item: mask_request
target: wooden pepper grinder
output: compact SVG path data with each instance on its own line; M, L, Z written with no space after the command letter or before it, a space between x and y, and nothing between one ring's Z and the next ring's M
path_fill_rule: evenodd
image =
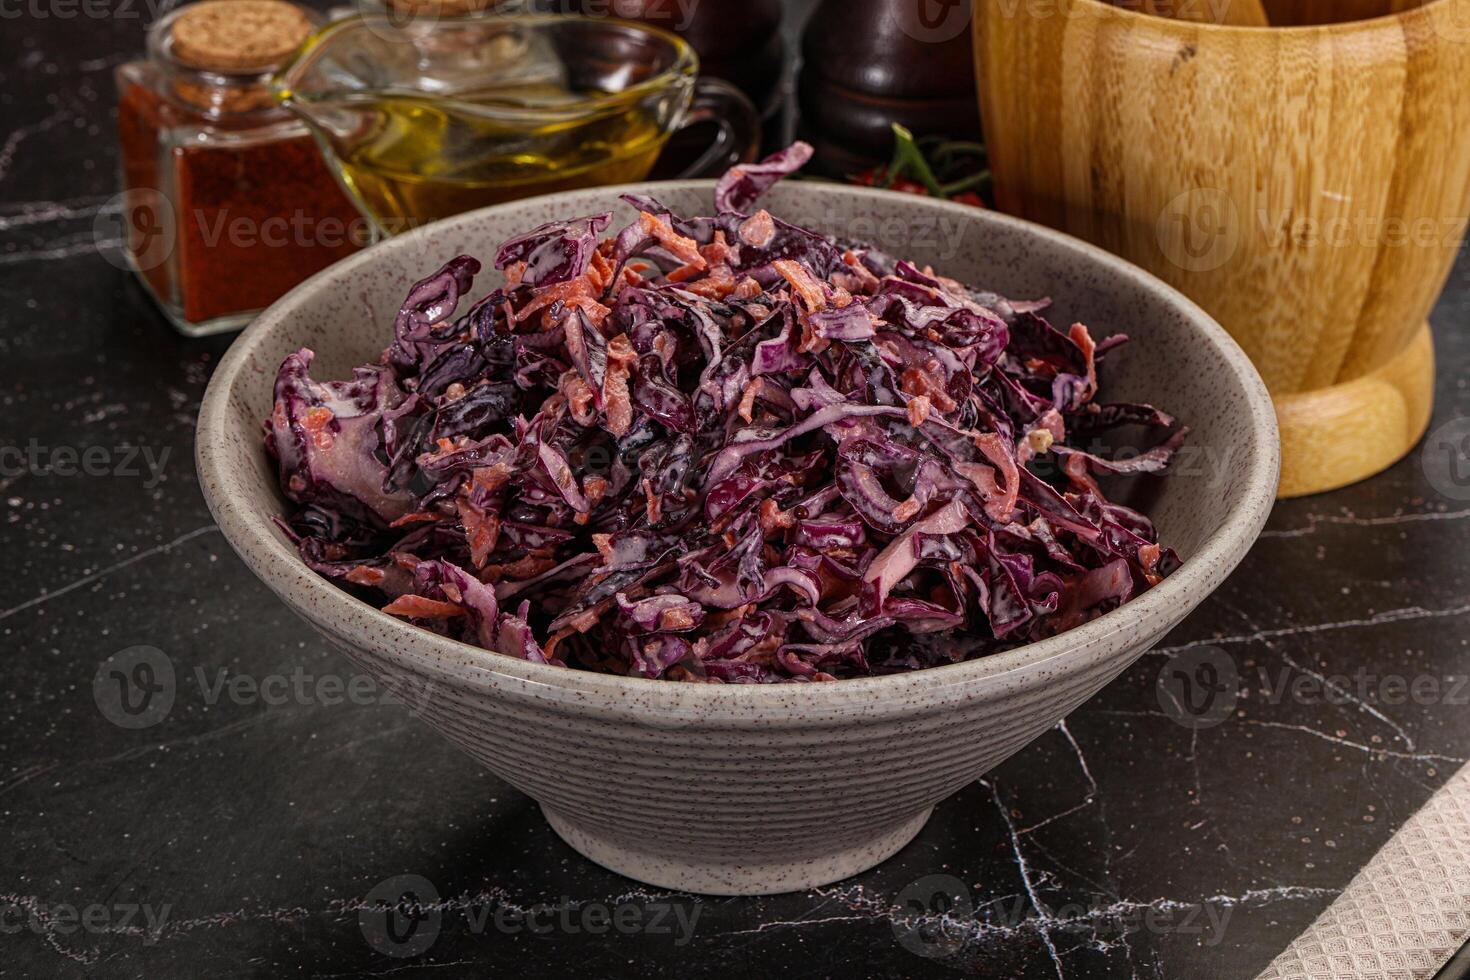
M779 30L782 17L782 0L720 0L716 2L692 2L688 0L615 0L609 9L617 16L672 31L684 37L701 57L701 73L730 82L742 90L764 116L775 102L783 71L784 45ZM608 0L577 0L573 10L606 14L609 10Z
M823 0L809 21L803 35L803 64L799 86L802 133L816 148L815 168L835 178L851 175L888 162L893 155L892 123L902 124L917 136L942 135L957 139L981 139L972 51L969 0Z

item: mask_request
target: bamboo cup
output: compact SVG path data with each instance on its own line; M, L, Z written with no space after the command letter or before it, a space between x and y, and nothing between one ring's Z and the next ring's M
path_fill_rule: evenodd
M1193 298L1223 324L1251 356L1276 399L1283 446L1282 496L1297 496L1343 486L1379 472L1407 453L1424 433L1432 406L1434 361L1427 319L1463 239L1470 196L1470 0L1435 0L1408 10L1405 0L1350 0L1355 13L1396 11L1358 22L1266 28L1228 26L1151 16L1091 0L980 0L975 21L980 100L1000 208L1088 239L1149 269ZM1321 0L1265 0L1272 24L1300 24L1323 14Z

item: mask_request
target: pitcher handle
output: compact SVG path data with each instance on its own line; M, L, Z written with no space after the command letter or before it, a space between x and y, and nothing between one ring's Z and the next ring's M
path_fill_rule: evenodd
M752 162L757 158L761 135L760 119L754 105L738 88L723 80L701 76L697 81L691 106L680 129L702 122L713 122L719 127L719 135L701 155L678 175L679 179L719 176L735 163Z

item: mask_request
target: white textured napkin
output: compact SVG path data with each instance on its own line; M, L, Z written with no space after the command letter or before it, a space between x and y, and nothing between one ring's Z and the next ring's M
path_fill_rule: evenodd
M1353 880L1341 896L1259 976L1258 980L1430 980L1470 936L1470 766L1464 767L1412 817Z

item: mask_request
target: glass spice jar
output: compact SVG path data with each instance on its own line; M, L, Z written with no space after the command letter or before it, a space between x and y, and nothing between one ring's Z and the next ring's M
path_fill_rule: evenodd
M361 216L322 157L309 130L278 104L269 82L317 26L311 14L283 0L204 0L164 16L149 31L146 58L117 68L121 173L128 262L173 324L186 335L200 336L239 328L299 282L371 241L371 225Z

